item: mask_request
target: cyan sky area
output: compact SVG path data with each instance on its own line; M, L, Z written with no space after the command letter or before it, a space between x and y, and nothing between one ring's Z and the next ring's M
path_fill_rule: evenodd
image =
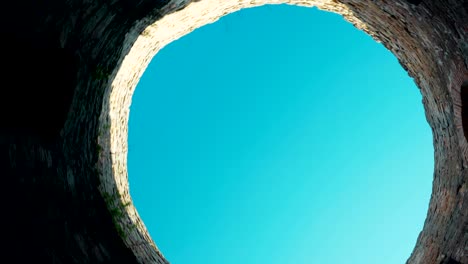
M393 54L362 31L355 28L339 15L311 8L282 5L274 5L243 10L226 16L214 23L200 28L163 48L154 58L138 84L131 105L129 128L129 153L128 157L130 192L139 213L160 250L172 264L347 264L388 264L405 263L413 248L426 216L431 190L434 162L431 130L426 120L420 91Z

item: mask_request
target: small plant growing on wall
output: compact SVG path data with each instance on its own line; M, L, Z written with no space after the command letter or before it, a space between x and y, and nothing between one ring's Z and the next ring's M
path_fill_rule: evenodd
M113 192L111 193L103 191L101 192L112 218L113 223L120 237L127 238L127 234L125 230L131 231L135 229L136 225L132 222L125 221L125 217L126 213L125 212L127 207L131 205L131 201L125 202L127 203L122 203L121 195L117 192Z

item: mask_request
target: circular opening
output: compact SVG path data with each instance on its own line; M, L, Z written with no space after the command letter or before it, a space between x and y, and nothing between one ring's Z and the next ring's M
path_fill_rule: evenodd
M430 191L432 168L431 134L423 113L418 91L391 53L336 15L298 7L267 6L232 14L170 45L157 56L144 75L133 98L129 132L129 171L132 196L150 232L169 260L179 263L246 261L310 263L305 253L312 255L315 262L328 263L381 261L382 250L389 249L385 262L404 263L412 250L426 214ZM154 196L145 196L139 189L145 189ZM282 251L273 252L280 240ZM196 253L210 250L210 257ZM239 259L228 256L227 251L234 252ZM236 230L237 234L223 234L227 230ZM343 254L327 252L338 248ZM401 241L409 241L403 251ZM399 229L409 238L397 235ZM227 221L217 213L229 215ZM235 168L246 164L250 166L243 169ZM262 165L251 165L255 159ZM358 250L352 248L352 244L360 245Z

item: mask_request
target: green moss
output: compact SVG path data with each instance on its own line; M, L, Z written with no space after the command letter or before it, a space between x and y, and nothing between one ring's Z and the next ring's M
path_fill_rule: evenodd
M98 157L102 152L102 150L103 150L101 145L97 144L96 150L97 152Z
M127 237L126 233L124 231L121 226L117 223L114 223L115 226L118 233L120 237L126 239Z
M121 203L121 195L117 192L110 193L108 192L100 192L107 206L112 218L115 227L119 235L120 236L125 239L127 236L125 230L131 231L135 229L136 225L133 223L122 225L121 222L124 222L126 213L125 212L125 208L131 205L131 200L125 203Z
M108 78L111 73L108 69L101 66L96 66L95 71L93 73L93 78L97 80L104 80Z

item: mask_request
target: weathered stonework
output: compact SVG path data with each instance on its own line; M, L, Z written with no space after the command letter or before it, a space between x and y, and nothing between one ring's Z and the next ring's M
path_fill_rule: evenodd
M76 0L49 1L38 4L36 0L27 0L9 4L1 16L3 43L7 65L14 65L2 73L3 84L15 91L11 96L2 96L3 123L0 127L0 172L7 180L8 213L6 239L10 244L5 253L10 254L20 263L168 263L153 242L132 203L128 188L127 161L127 130L131 98L138 81L152 58L162 47L201 26L214 22L222 16L241 9L268 4L285 3L317 8L340 14L351 23L385 45L414 79L421 91L427 120L433 130L435 157L433 189L427 217L414 249L407 262L413 264L468 263L468 143L464 134L463 115L468 115L468 106L462 105L461 90L468 77L468 4L466 0L423 1L396 0L392 1L370 0L203 0L196 1L182 0L118 0L102 1ZM28 66L38 72L31 80L19 70ZM17 108L5 107L7 102L13 102ZM16 108L27 110L22 115Z

